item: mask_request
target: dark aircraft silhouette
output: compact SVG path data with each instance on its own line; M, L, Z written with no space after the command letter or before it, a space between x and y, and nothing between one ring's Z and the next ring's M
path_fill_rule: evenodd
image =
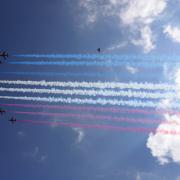
M13 125L16 121L16 118L12 117L12 118L7 121L10 121Z
M2 109L0 109L0 113L2 116L5 112L6 114L6 111Z
M101 49L99 48L97 50L100 54Z
M0 56L4 58L4 59L8 58L8 53L4 51L1 51L0 54Z

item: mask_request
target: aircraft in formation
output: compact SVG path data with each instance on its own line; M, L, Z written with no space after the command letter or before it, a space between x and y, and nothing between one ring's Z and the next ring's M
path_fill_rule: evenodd
M8 54L6 51L0 51L0 56L4 58L4 59L8 58L9 55ZM7 121L10 121L13 125L16 121L16 118L12 117L10 117L12 118ZM2 109L0 109L0 114L2 115L6 113L6 111ZM97 50L100 54L101 50L99 47ZM0 65L2 62L3 61L0 61Z
M0 114L2 115L6 113L6 111L2 109L0 109Z
M16 118L12 117L12 118L7 121L10 121L13 125L16 121Z
M0 51L0 56L4 58L4 59L8 58L9 55L8 54L6 51Z
M16 122L16 118L12 117L10 117L12 118L7 121L9 121L13 124ZM0 114L2 115L6 113L6 111L1 108L0 109Z
M6 51L0 51L0 57L3 57L5 61L6 57L7 59L9 55L8 54ZM2 61L0 61L0 64L2 64Z
M100 54L101 50L99 47L97 50Z

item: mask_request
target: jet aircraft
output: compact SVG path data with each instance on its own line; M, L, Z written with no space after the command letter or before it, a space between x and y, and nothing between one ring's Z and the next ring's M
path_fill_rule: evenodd
M1 51L0 54L0 56L4 58L4 59L8 58L8 53L5 51Z
M10 121L13 125L16 121L16 118L12 117L12 118L7 121Z
M2 116L5 112L6 114L6 111L2 109L0 109L0 113Z

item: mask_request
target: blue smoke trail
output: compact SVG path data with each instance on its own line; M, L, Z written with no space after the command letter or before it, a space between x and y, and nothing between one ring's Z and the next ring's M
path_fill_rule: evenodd
M137 77L139 77L139 74L123 74L123 75L119 73L103 72L99 73L98 72L86 73L74 73L68 72L64 73L48 72L0 72L0 74L6 74L17 75L34 76L47 76L52 77L56 76L71 77L82 77L99 78L115 78L120 77L127 78L132 76ZM151 78L155 79L159 78L159 74L157 73L149 73L145 75L147 78Z
M174 55L119 55L113 54L115 55L107 54L16 54L18 55L13 55L14 57L23 58L43 58L66 59L87 59L91 60L96 59L104 60L107 59L125 61L146 61L144 60L153 61L157 61L162 62L166 61L173 62L171 61L175 62L180 60L180 56Z
M127 65L139 67L156 67L161 66L164 64L159 62L149 64L149 62L148 61L139 63L140 62L133 62L129 63L129 62L112 61L108 62L98 61L93 61L89 62L85 61L59 61L61 62L53 61L9 61L8 64L23 65L50 65L67 66L95 66L114 67Z
M44 72L0 72L0 74L7 74L22 75L38 76L61 76L66 77L70 76L75 77L80 77L84 76L89 77L112 77L116 76L115 74L101 73L95 73L97 72L93 73L68 73L70 72L64 73L59 73L51 72L53 73L48 72L42 73Z

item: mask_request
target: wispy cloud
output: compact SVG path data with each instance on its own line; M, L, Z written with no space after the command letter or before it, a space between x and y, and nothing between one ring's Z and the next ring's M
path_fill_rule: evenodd
M122 11L120 13L120 17L124 25L129 26L132 31L135 32L140 33L140 37L139 37L135 40L131 40L132 44L143 47L144 48L144 52L147 53L154 49L155 47L155 37L154 37L151 29L151 25L157 18L165 9L167 4L166 5L166 0L158 0L160 1L153 0L149 1L143 0L128 0L126 4Z
M149 52L155 48L155 37L152 32L151 28L152 22L153 24L157 18L163 13L167 5L167 0L149 0L151 1L144 0L120 0L122 1L114 0L107 0L106 3L104 1L88 0L79 0L80 4L80 6L86 10L86 20L87 24L93 24L99 20L101 18L105 18L109 17L114 18L119 20L119 27L124 28L129 31L129 36L130 34L133 36L130 41L133 45L139 46L143 47L145 53ZM137 34L141 34L134 41L134 35L137 36ZM117 47L116 46L111 48L113 49Z
M96 7L96 3L90 0L80 0L79 3L80 7L84 8L87 12L86 16L85 14L86 18L86 23L87 25L95 23L97 20L98 13L97 12Z
M47 160L48 156L47 154L42 154L44 155L40 155L39 160L39 162L43 163L44 162Z
M117 50L119 50L126 47L128 44L128 42L126 41L122 42L120 42L112 45L108 47L105 51L106 52L111 52Z
M131 25L137 23L142 24L146 24L144 25L150 24L163 12L166 7L166 0L152 0L148 1L144 0L128 0L130 1L126 1L126 5L123 9L120 14L121 19L124 24Z
M29 152L25 152L23 153L24 157L34 158L37 157L38 153L39 155L39 147L37 146L35 147L34 147L33 151Z
M164 28L163 33L167 35L173 42L180 43L180 27L170 25L166 25Z
M129 66L126 66L127 71L132 74L136 74L139 70L137 68L127 65Z
M40 150L39 146L35 146L33 150L28 152L23 152L23 156L26 158L30 158L42 163L46 161L48 157L49 156L45 153L41 153Z
M140 31L140 39L133 39L132 38L131 43L137 46L142 46L144 48L144 52L147 53L154 49L155 49L155 39L152 32L151 28L149 26L145 26L141 28Z
M137 174L135 176L135 180L157 180L162 179L160 180L164 180L166 179L161 176L160 178L158 175L157 175L153 173L149 172L137 172Z
M77 133L77 137L76 141L78 144L82 142L85 136L85 133L83 129L81 128L73 128L73 130Z
M22 131L18 131L17 134L19 137L24 137L25 135L26 134Z

